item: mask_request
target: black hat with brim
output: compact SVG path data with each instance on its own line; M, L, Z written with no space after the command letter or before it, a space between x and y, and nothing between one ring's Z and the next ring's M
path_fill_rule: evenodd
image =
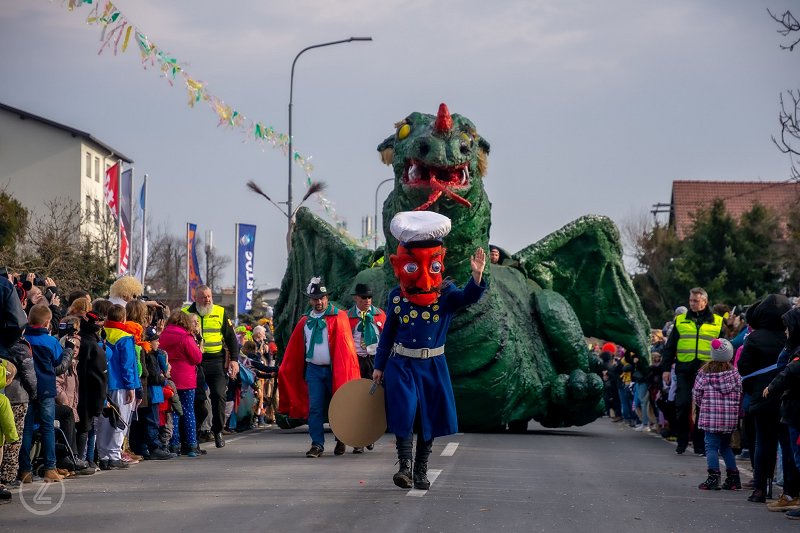
M365 284L359 283L355 287L353 295L365 298L369 297L369 298L373 297L373 291L369 286Z
M323 297L328 295L328 291L321 278L322 277L312 277L307 287L306 292L306 296L313 299L319 299Z

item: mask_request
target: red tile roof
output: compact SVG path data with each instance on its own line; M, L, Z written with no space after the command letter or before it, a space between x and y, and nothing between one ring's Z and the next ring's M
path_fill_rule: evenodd
M672 210L669 224L675 227L679 238L683 238L691 228L693 221L691 215L700 208L709 207L716 198L723 199L727 210L737 221L740 216L751 209L756 202L782 215L785 214L790 204L796 204L800 198L800 182L780 182L712 181L675 180L672 189Z

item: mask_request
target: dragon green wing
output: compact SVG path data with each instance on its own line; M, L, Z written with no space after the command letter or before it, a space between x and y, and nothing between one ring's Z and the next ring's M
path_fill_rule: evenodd
M564 296L575 311L585 335L610 340L649 359L649 324L622 261L622 249L618 229L608 217L588 215L574 221L536 243L522 250L513 256L526 274L544 288L553 290Z
M358 243L307 209L302 207L297 213L295 226L292 237L292 249L287 260L287 268L282 281L280 295L275 307L276 323L275 333L276 341L281 348L285 347L294 326L308 306L306 288L312 276L321 276L326 285L330 300L348 306L352 300L350 293L358 273L371 265L374 253Z

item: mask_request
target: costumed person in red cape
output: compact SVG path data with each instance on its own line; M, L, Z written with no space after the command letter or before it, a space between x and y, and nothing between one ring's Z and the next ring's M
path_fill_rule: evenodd
M361 378L372 379L373 375L375 355L380 335L386 322L385 312L372 304L373 292L367 284L357 283L353 294L355 303L348 311L348 315L358 357ZM355 447L352 453L363 453L363 448ZM368 444L367 449L372 450L374 444Z
M359 378L359 367L347 314L328 302L328 292L320 277L312 277L305 293L310 299L311 309L300 320L291 334L278 375L279 395L279 412L285 413L292 418L307 419L312 445L305 456L314 458L320 457L324 450L324 422L330 400L339 387L350 380ZM339 456L345 452L345 443L337 441L334 454Z
M485 250L478 248L470 261L472 276L462 290L449 280L443 282L445 250L441 241L450 231L450 219L438 213L419 211L398 213L391 221L390 230L399 242L396 254L389 258L400 285L389 293L387 307L387 321L378 343L373 381L384 383L388 430L396 435L396 446L400 468L393 478L394 483L401 488L429 489L430 483L427 477L427 465L434 437L457 433L457 418L453 390L444 354L447 330L455 312L479 300L486 286L482 276L486 261ZM412 441L414 430L418 433L412 474Z

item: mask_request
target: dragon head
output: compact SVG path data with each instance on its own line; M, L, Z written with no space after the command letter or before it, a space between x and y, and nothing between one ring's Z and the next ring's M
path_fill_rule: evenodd
M395 194L405 210L427 210L439 202L438 210L443 212L459 206L471 208L483 192L481 181L486 172L489 143L478 135L474 124L467 118L457 114L451 115L446 105L441 103L437 116L415 112L396 124L396 132L383 141L378 147L383 163L393 166L395 177Z

